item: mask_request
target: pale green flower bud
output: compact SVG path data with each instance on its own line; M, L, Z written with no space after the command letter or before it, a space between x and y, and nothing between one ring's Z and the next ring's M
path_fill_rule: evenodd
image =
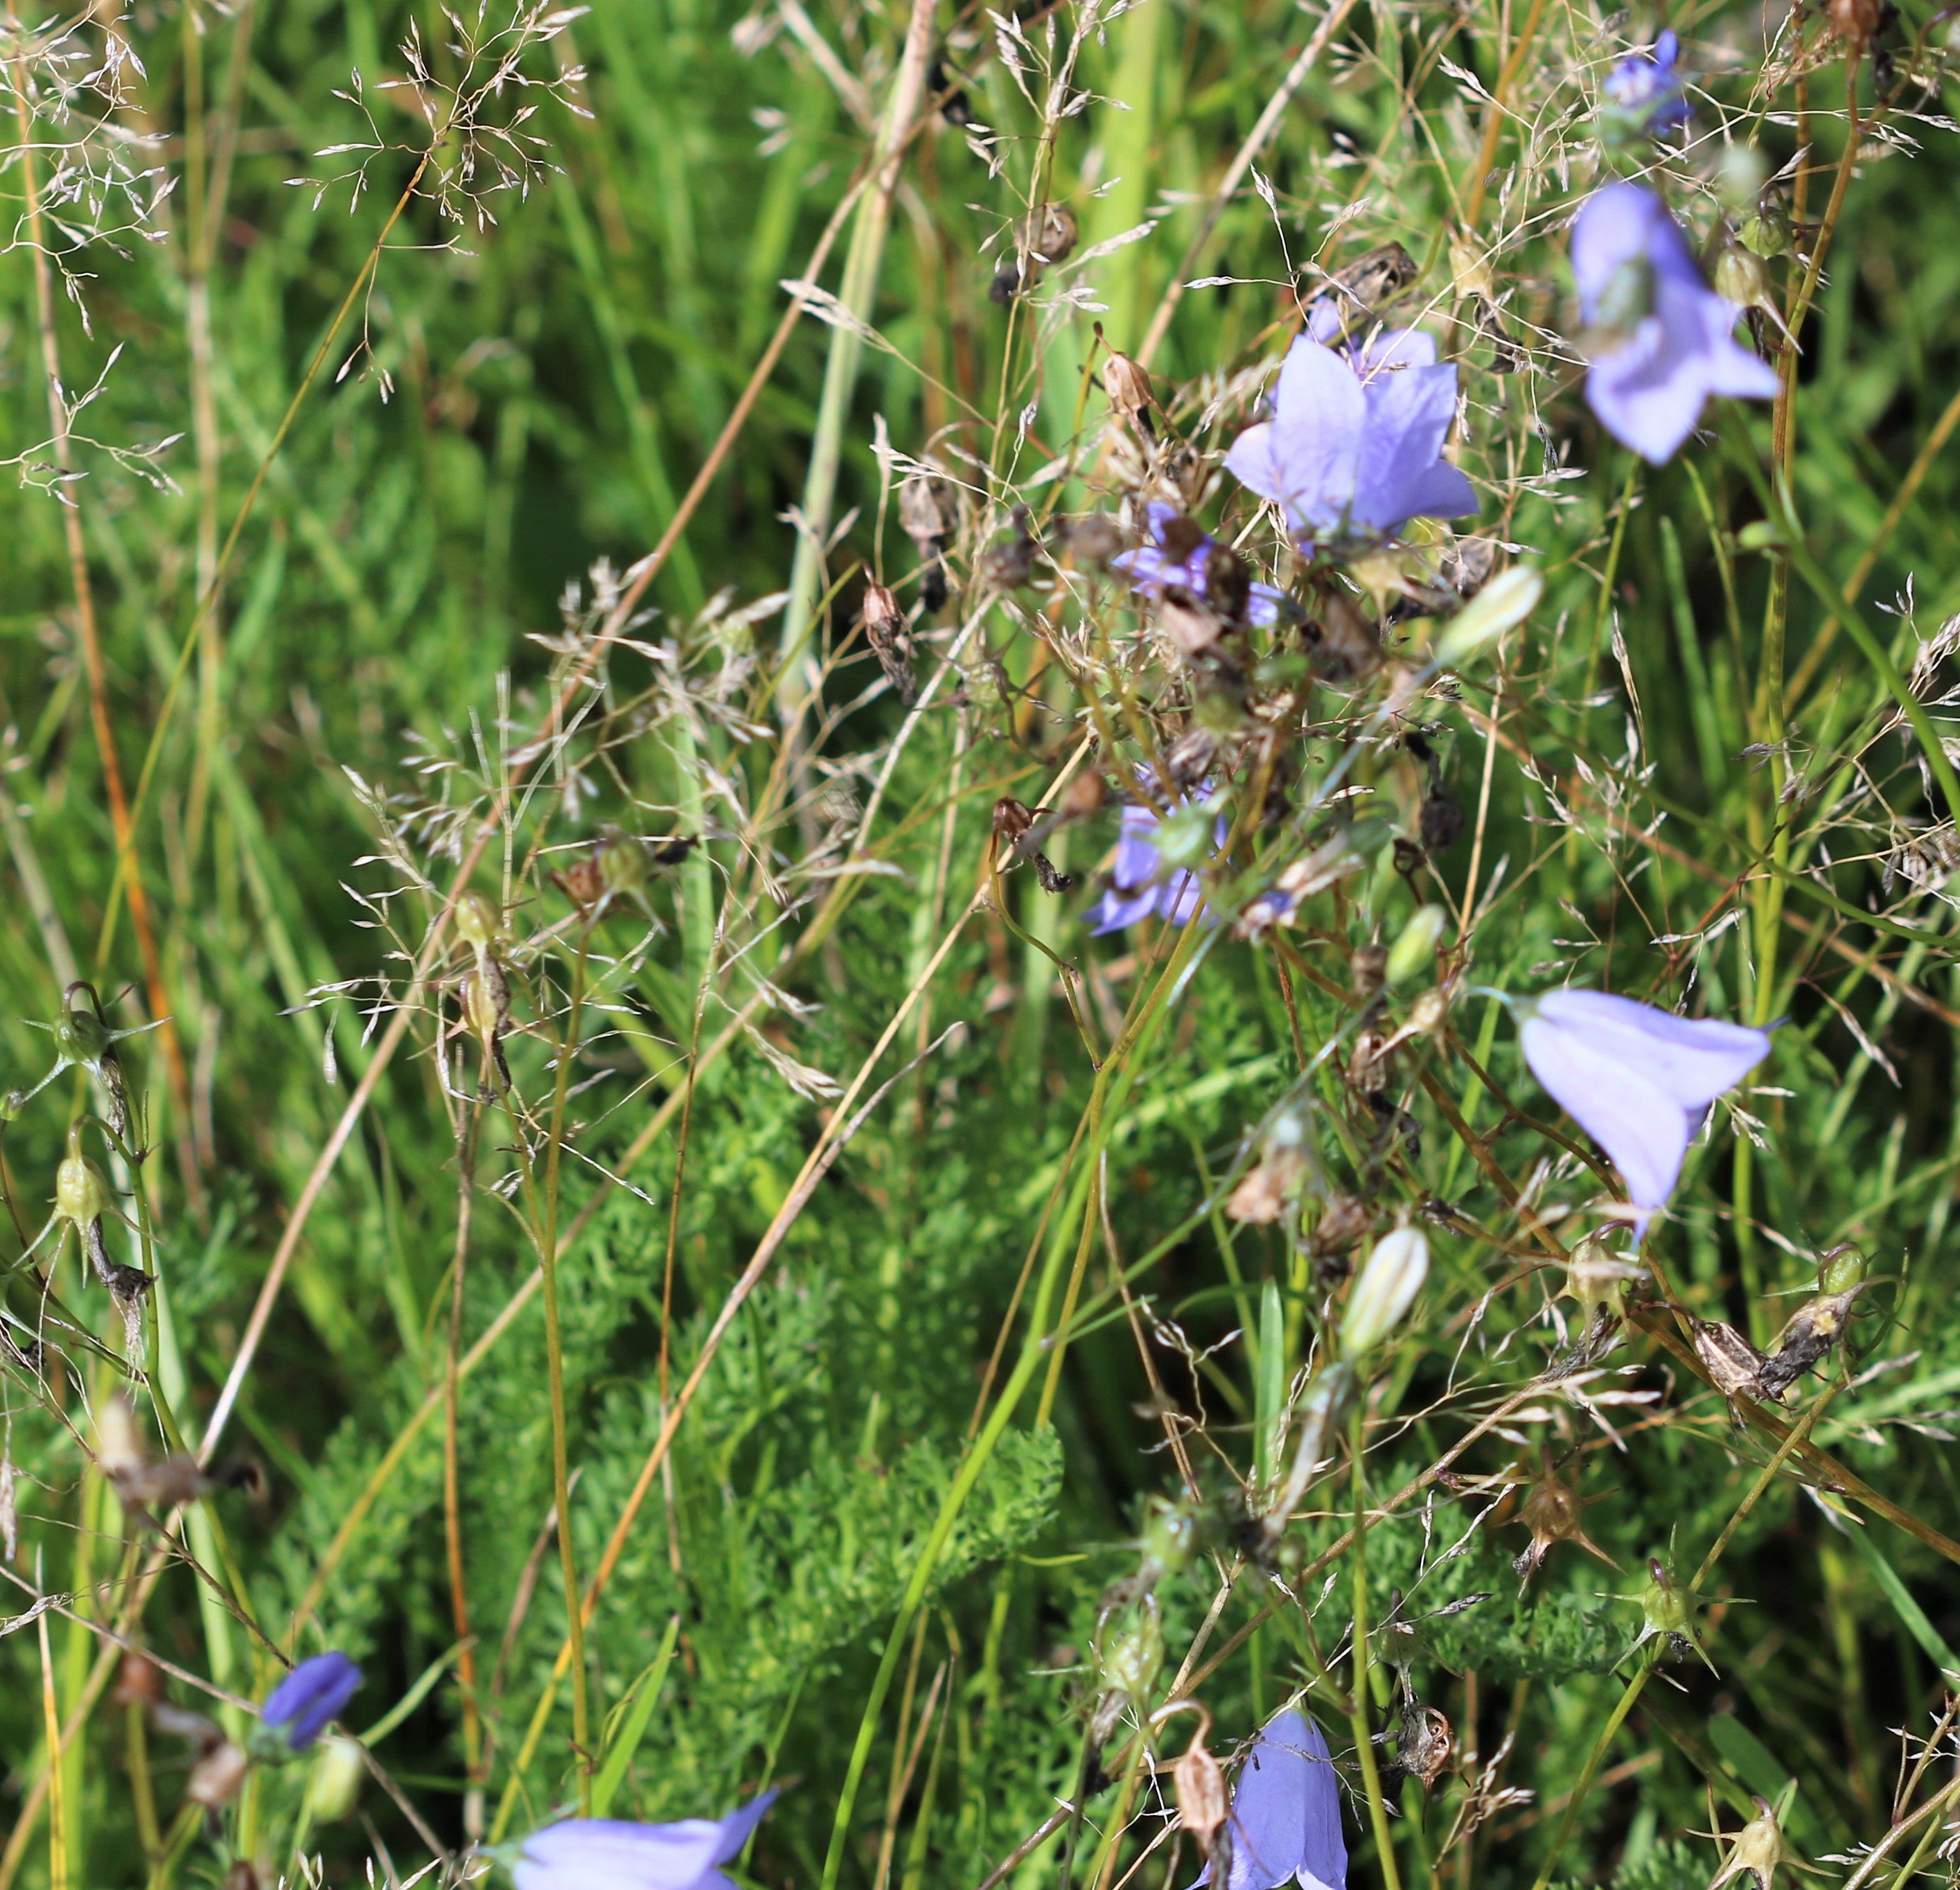
M472 889L462 894L457 901L453 918L457 934L474 950L480 953L492 949L499 941L501 933L501 916L496 905L482 893Z
M1818 1278L1819 1292L1830 1295L1848 1293L1863 1281L1868 1263L1863 1253L1854 1246L1846 1244L1831 1249L1820 1261Z
M1377 1242L1364 1262L1349 1297L1341 1327L1341 1350L1344 1357L1354 1358L1378 1344L1405 1318L1427 1278L1430 1252L1424 1234L1411 1227L1396 1228Z
M1440 667L1456 668L1526 619L1538 603L1543 588L1542 576L1535 568L1516 565L1487 584L1446 626L1434 650L1435 660Z
M81 1153L80 1125L76 1125L70 1128L67 1154L58 1168L56 1187L56 1213L83 1229L107 1212L113 1199L108 1182L96 1164Z
M1742 308L1771 307L1768 272L1761 259L1745 247L1726 248L1715 265L1713 286L1721 297Z
M319 1740L308 1783L308 1802L313 1817L319 1822L332 1822L350 1815L358 1803L365 1768L362 1748L358 1740L334 1734Z
M1402 982L1418 975L1432 963L1435 949L1447 924L1448 915L1442 905L1432 903L1420 907L1405 926L1390 950L1386 968L1386 982L1391 985Z

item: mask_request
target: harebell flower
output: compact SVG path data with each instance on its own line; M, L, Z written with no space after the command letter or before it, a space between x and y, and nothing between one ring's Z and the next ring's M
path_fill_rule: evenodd
M1510 1000L1526 1061L1545 1088L1606 1151L1627 1186L1637 1241L1672 1192L1689 1145L1713 1100L1741 1080L1770 1051L1768 1031L1713 1020L1691 1020L1644 1003L1592 990L1566 988L1533 1000Z
M1225 1890L1275 1890L1291 1882L1303 1890L1345 1890L1348 1858L1341 1833L1338 1787L1327 1742L1317 1723L1290 1707L1269 1720L1239 1771L1229 1815L1230 1861ZM1208 1863L1192 1888L1211 1881Z

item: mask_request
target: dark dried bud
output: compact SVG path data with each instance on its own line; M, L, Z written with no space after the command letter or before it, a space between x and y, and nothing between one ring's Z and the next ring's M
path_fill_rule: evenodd
M1020 265L1017 259L1002 266L991 278L989 287L989 299L998 306L1007 307L1027 285Z
M957 493L948 480L922 473L914 473L900 487L897 507L901 528L923 552L941 550L958 527Z
M982 561L982 575L989 585L999 590L1017 589L1028 584L1032 574L1036 547L1029 529L1030 514L1026 504L1017 504L1010 516L1012 536L988 548Z
M1180 586L1166 585L1159 600L1157 618L1161 628L1182 655L1188 659L1202 655L1217 644L1227 627L1219 615L1195 593Z
M1317 623L1308 625L1308 641L1316 650L1315 667L1322 677L1333 682L1354 679L1369 673L1380 660L1380 644L1373 629L1346 597L1335 592L1325 599Z
M1447 1765L1453 1748L1453 1734L1449 1720L1438 1710L1410 1703L1405 1709L1394 1763L1395 1770L1402 1777L1415 1778L1426 1787L1433 1784Z
M1335 1195L1328 1200L1311 1236L1310 1246L1316 1257L1325 1259L1352 1248L1368 1231L1373 1218L1367 1205L1353 1195Z
M1385 986L1389 948L1376 942L1359 947L1351 953L1349 965L1350 979L1358 997L1364 1001L1378 994Z
M956 129L963 129L974 122L974 114L969 95L949 75L943 62L935 59L928 71L927 90L938 102L937 109L944 121Z
M1099 810L1106 802L1109 787L1102 775L1090 768L1076 776L1064 790L1058 803L1058 811L1064 819L1080 819Z
M994 833L1011 846L1032 828L1033 817L1030 809L1013 797L1004 797L997 800L993 810L992 822Z
M1467 602L1488 581L1494 569L1497 551L1497 542L1489 538L1472 536L1456 539L1441 561L1439 574L1442 581Z
M1115 520L1106 513L1092 512L1065 525L1063 538L1068 556L1077 569L1090 567L1104 568L1124 548L1124 537Z
M1763 1382L1764 1355L1735 1327L1726 1322L1704 1321L1689 1315L1689 1322L1694 1345L1715 1388L1732 1402L1739 1395L1760 1400L1770 1395Z
M1465 813L1459 803L1444 785L1439 782L1433 784L1422 803L1419 816L1419 832L1422 847L1430 855L1446 852L1459 838L1465 824Z
M1242 623L1250 597L1251 576L1242 559L1227 546L1214 542L1205 554L1204 571L1205 600L1218 616L1230 624Z

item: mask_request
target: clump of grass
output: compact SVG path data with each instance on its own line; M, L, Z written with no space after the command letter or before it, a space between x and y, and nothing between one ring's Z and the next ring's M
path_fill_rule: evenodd
M1329 1736L1353 1882L1698 1886L1811 1864L1857 1889L1949 1868L1959 1522L1943 1461L1960 1360L1942 1316L1958 1142L1951 1084L1955 362L1950 22L1930 6L1678 16L1687 122L1650 122L1640 56L1660 22L1561 7L856 8L266 9L8 19L11 504L0 809L8 856L0 1507L8 1885L481 1880L555 1818L704 1818L784 1786L740 1872L762 1884L1188 1883L1210 1774L1290 1703ZM1287 522L1226 466L1297 334L1343 316L1356 361L1389 329L1430 336L1460 392L1446 449L1478 510L1364 533ZM1582 320L1567 258L1572 214L1615 176L1659 192L1778 378L1773 400L1716 402L1667 464L1636 459L1592 419L1580 383L1640 307ZM1664 1203L1641 1190L1637 1055L1562 1114L1515 1004L1570 985L1771 1033L1768 1058L1720 1094ZM301 1746L257 1710L293 1663L334 1651L362 1669L333 1739Z

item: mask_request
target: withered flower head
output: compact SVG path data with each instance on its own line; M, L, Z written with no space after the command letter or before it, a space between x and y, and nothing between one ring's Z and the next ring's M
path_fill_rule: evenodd
M1525 1585L1545 1561L1553 1547L1561 1542L1573 1542L1617 1570L1620 1566L1585 1534L1581 1518L1585 1503L1573 1485L1555 1473L1548 1451L1541 1449L1541 1475L1522 1505L1522 1519L1531 1532L1531 1542L1515 1559L1513 1566Z

